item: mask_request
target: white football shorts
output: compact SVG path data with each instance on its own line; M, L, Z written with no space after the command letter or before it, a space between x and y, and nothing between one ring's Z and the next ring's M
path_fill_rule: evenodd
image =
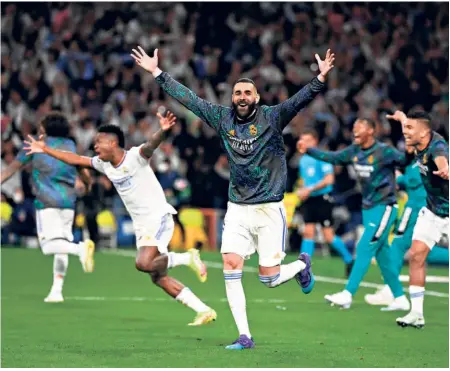
M137 248L144 247L144 246L149 247L156 246L161 254L168 254L168 246L172 238L174 230L174 223L172 214L168 213L161 217L135 217L133 220L133 225L136 236L136 244Z
M270 267L280 265L285 256L285 252L287 233L286 213L283 202L279 202L249 205L242 205L228 202L228 207L224 222L224 228L222 236L221 254L234 253L239 255L247 260L253 253L258 252L259 258L259 265L265 267Z
M72 209L45 208L36 210L36 224L39 241L41 245L46 242L57 239L63 239L72 242L73 240L73 226L75 211Z
M426 244L431 250L441 239L444 235L448 235L449 223L449 217L440 217L436 215L426 207L422 207L420 211L414 228L413 235L413 241L416 240L420 241Z

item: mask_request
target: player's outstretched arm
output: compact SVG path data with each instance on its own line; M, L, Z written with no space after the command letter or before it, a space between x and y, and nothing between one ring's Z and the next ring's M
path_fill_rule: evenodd
M270 108L276 112L279 119L278 125L281 130L288 125L298 112L304 108L322 91L325 86L326 77L330 70L334 67L335 55L328 49L324 60L321 60L318 54L314 54L319 67L320 74L293 96L285 101L277 105Z
M141 146L140 150L141 154L148 159L152 157L153 153L158 147L166 138L166 136L171 127L175 124L176 120L176 116L168 110L166 117L163 117L158 111L157 115L159 119L160 128L157 132L153 134L151 139L148 142Z
M82 156L72 152L58 150L51 148L46 145L42 135L40 136L38 140L34 139L31 135L28 136L29 140L28 141L24 141L25 145L24 150L27 151L27 155L35 153L44 153L49 155L53 157L70 165L85 167L92 167L90 157Z
M0 184L2 184L6 181L19 170L21 169L24 164L17 160L14 160L10 165L1 171L1 179Z
M316 159L336 165L342 165L351 164L353 160L355 154L354 150L354 146L352 145L342 150L334 152L330 151L326 151L315 148L308 147L304 141L300 139L297 143L297 149L300 153L304 154L306 153Z
M153 58L151 57L144 51L142 47L138 46L137 49L133 49L131 56L140 67L152 74L155 78L157 83L161 86L163 90L191 111L210 126L216 129L218 129L221 118L232 109L228 107L211 103L204 100L199 97L192 91L172 78L168 73L161 71L158 66L158 49L155 49Z

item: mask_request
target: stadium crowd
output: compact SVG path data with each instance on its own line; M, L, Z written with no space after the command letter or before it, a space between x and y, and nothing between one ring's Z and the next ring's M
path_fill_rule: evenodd
M105 3L6 3L2 5L1 40L1 99L2 167L11 163L28 134L35 134L40 117L53 110L60 110L69 117L79 154L92 155L96 127L106 123L118 125L127 133L127 147L139 144L159 127L156 112L173 111L179 120L168 141L162 144L153 157L152 164L170 202L177 207L184 205L226 209L229 173L227 161L214 132L174 100L166 97L150 75L138 68L130 56L131 49L139 44L149 51L158 47L162 69L209 101L230 105L232 84L241 76L250 77L255 81L263 104L276 104L294 94L318 73L313 54L323 55L329 47L336 55L336 65L329 77L326 91L293 120L284 133L289 166L288 191L294 190L298 176L298 158L294 145L303 127L313 127L319 131L322 147L334 150L351 143L351 128L356 116L369 117L376 121L378 138L403 149L401 128L385 120L385 113L400 109L404 111L420 106L433 114L435 129L448 139L448 6L444 3ZM2 186L2 201L10 203L15 209L12 220L20 221L17 233L35 234L29 169L25 168ZM124 212L110 182L103 176L98 176L92 193L82 198L85 214L92 217L103 208L112 208L117 213ZM338 203L353 215L359 215L361 200L351 168L336 168L335 196Z

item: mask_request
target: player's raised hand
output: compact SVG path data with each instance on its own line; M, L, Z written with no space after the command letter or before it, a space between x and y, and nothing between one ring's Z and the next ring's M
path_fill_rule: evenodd
M132 50L132 54L130 54L132 58L136 61L136 63L147 71L151 73L155 72L155 71L158 67L158 49L155 49L153 58L152 56L151 58L144 50L141 46L136 47L139 50L133 49Z
M446 180L449 180L449 167L447 166L446 168L435 171L432 173Z
M31 135L28 135L29 140L25 140L24 143L27 146L24 146L24 150L28 152L25 153L28 155L35 153L44 153L45 143L43 139L44 135L40 135L38 140L34 139Z
M314 54L317 61L319 67L320 73L323 77L327 77L326 76L330 70L334 67L335 55L336 54L332 53L330 49L328 49L324 60L322 60L318 54Z
M175 126L176 119L177 119L175 115L169 111L168 111L165 117L162 116L158 111L157 116L159 118L159 122L160 124L161 130L166 131L170 129L174 124Z
M388 119L397 121L403 123L407 120L407 117L405 113L401 111L397 110L393 115L386 115L387 120Z

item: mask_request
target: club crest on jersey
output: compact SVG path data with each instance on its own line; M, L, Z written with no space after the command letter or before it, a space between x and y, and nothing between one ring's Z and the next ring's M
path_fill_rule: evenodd
M354 156L353 161L354 162L356 162L354 163L358 162L358 157L356 156Z
M256 126L254 125L250 125L249 130L250 135L255 136L257 135L258 131Z
M129 173L129 171L127 167L122 167L123 174L124 173L126 174Z
M373 164L374 160L373 154L372 156L371 154L368 158L368 162L369 164Z
M231 136L235 136L235 130L233 129L231 130L228 131L228 132Z
M424 165L426 164L428 159L427 160L427 155L426 153L423 155L422 162Z

